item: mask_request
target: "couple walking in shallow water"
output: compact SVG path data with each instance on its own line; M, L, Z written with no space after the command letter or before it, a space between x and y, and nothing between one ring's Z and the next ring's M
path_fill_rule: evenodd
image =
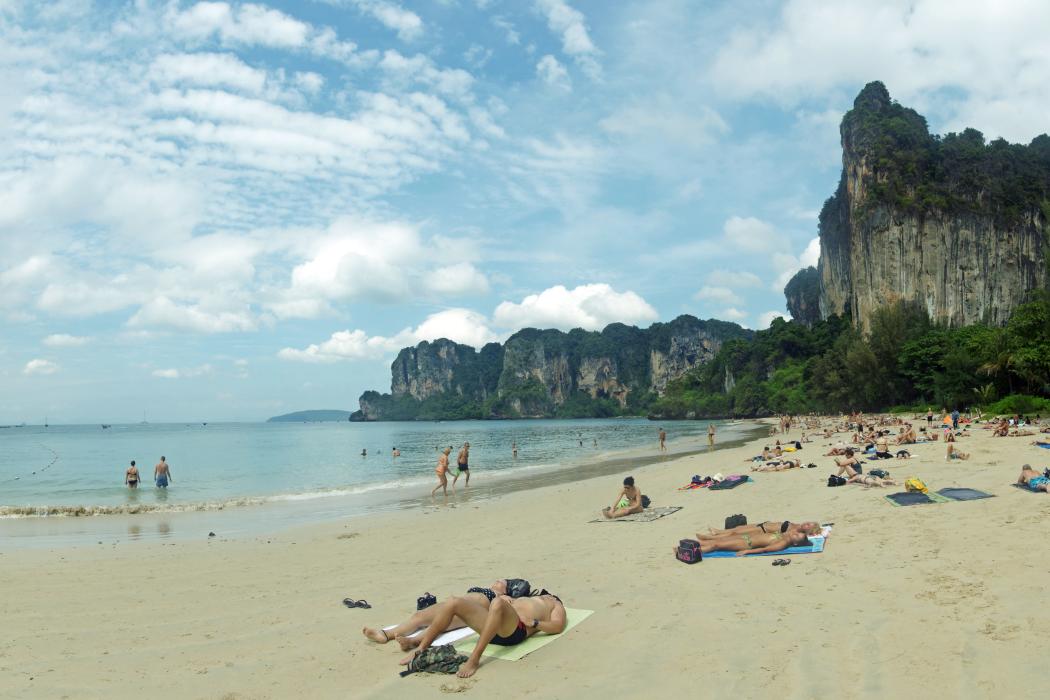
M441 450L435 472L438 477L438 484L432 491L432 498L435 494L440 488L447 497L447 474L450 468L449 461L449 456L452 450L451 446ZM469 456L470 442L465 442L457 455L457 465L458 469L454 477L452 486L454 488L460 476L465 474L465 486L469 486L470 475L469 468Z
M155 483L158 488L167 488L169 481L173 481L169 467L164 456L160 456L160 461L155 467L154 477ZM132 460L125 474L125 483L128 488L133 489L137 489L141 479L140 473L136 465L136 461Z

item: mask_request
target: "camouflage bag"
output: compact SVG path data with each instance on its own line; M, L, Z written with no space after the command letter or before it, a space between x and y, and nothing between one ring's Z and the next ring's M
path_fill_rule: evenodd
M458 654L452 643L428 648L414 657L409 663L406 669L399 674L403 677L416 672L440 673L451 674L457 672L461 664L468 660L466 655Z

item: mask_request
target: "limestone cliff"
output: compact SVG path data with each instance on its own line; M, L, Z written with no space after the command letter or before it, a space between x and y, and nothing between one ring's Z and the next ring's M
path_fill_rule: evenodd
M820 275L816 268L808 267L801 270L789 281L784 290L787 308L793 320L810 326L821 319L820 306Z
M843 172L836 192L825 204L819 219L821 249L819 306L822 317L846 312L864 329L873 310L900 299L921 304L933 320L956 327L981 322L1002 325L1029 290L1048 287L1050 188L1050 137L1039 136L1028 146L1011 145L1000 139L985 145L983 135L972 129L942 137L930 136L924 117L891 101L885 87L878 82L866 86L842 121Z
M656 323L646 330L615 323L598 332L525 329L511 336L504 345L489 344L480 351L444 339L401 350L391 367L391 394L383 395L370 391L362 395L355 420L392 420L442 418L522 417L610 415L641 412L646 403L663 392L669 381L713 357L726 339L750 337L751 332L731 323L682 316L668 323Z

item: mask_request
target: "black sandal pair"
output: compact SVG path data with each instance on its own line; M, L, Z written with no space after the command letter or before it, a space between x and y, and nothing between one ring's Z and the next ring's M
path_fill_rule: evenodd
M352 609L356 608L369 609L372 607L366 600L358 600L356 601L350 598L344 598L342 602L348 608Z
M773 561L772 564L774 566L786 566L791 563L791 559L785 559L781 558Z

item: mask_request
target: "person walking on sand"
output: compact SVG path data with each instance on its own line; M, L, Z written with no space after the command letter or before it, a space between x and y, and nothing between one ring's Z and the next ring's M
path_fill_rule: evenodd
M714 424L709 424L707 428L708 442L709 447L713 447L715 443L715 434L716 430Z
M666 434L665 430L661 427L658 432L659 444L659 452L666 452Z
M160 461L155 467L155 483L158 488L167 488L169 481L173 483L173 478L171 474L170 469L165 457L161 455Z
M442 450L437 462L436 472L438 477L439 483L432 491L432 498L440 487L442 490L447 499L447 472L449 468L449 455L451 451L451 447Z
M462 447L457 456L457 464L458 470L453 481L453 488L454 488L461 474L466 474L465 486L469 486L470 475L469 468L469 452L470 446L469 442L465 442Z
M137 469L135 460L131 460L129 468L126 470L125 483L129 489L137 489L140 479L139 471Z

